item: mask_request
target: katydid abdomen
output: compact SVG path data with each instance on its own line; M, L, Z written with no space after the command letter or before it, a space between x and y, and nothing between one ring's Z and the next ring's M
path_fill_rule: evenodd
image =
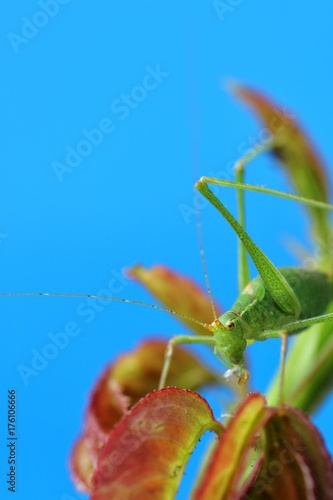
M237 299L231 310L241 317L248 327L248 329L243 328L244 338L260 340L266 338L262 333L269 330L280 330L286 325L297 320L305 319L318 316L324 313L330 301L333 297L333 280L324 273L317 271L294 267L284 267L278 269L291 287L299 301L301 308L298 317L292 314L288 314L283 311L274 300L269 292L260 276L253 279ZM305 328L301 328L288 333L291 335L299 332Z

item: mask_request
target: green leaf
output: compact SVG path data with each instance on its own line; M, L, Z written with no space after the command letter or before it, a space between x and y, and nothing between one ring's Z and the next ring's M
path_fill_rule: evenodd
M286 403L299 409L308 414L314 413L333 387L333 324L330 322L315 325L303 332L296 338L288 353L285 370L284 399ZM279 376L277 374L268 392L267 398L268 404L273 405L277 404L279 400ZM333 303L331 305L327 312L333 312Z
M135 405L132 409L110 435L106 444L99 457L97 467L93 479L93 487L92 500L122 500L128 498L139 500L149 499L164 500L173 499L175 495L186 464L196 444L202 435L208 430L221 434L224 428L215 420L206 401L197 394L192 392L173 388L168 388L152 393Z

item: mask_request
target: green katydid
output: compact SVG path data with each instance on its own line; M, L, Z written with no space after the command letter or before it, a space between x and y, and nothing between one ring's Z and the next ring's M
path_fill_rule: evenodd
M272 140L254 148L236 164L237 181L232 181L203 177L195 185L196 189L218 210L231 226L239 237L239 284L240 294L232 308L217 319L212 302L215 319L212 324L204 326L213 333L213 337L187 335L177 336L170 340L166 355L166 360L160 383L161 388L165 385L166 378L174 344L191 343L205 343L214 345L214 353L229 369L227 374L235 373L240 384L248 380L249 374L244 368L244 359L243 354L247 344L257 340L261 341L271 338L282 338L280 371L281 403L283 399L283 386L284 364L288 335L298 333L308 326L333 320L333 314L323 314L333 298L333 276L323 272L295 267L276 268L245 231L244 226L244 213L243 190L251 190L305 203L307 205L323 209L333 210L333 206L322 202L243 183L244 166L261 152L270 149L275 145ZM209 188L208 184L233 187L238 190L239 217L241 224L236 220ZM248 252L259 273L258 277L250 281L247 259ZM208 282L206 275L208 290L211 298Z
M246 382L250 375L244 368L244 351L248 343L257 340L261 341L271 338L282 338L281 375L281 388L283 384L283 371L287 337L311 325L333 320L333 314L323 314L333 297L333 277L323 272L294 267L276 268L245 231L244 226L244 213L243 190L251 190L301 202L322 209L333 210L333 206L322 202L257 186L243 184L244 165L259 153L272 147L272 142L258 146L239 161L236 167L236 181L232 181L203 177L195 185L196 189L221 213L237 234L239 238L239 281L240 295L230 310L217 319L212 298L211 301L215 319L211 324L205 324L185 315L159 306L118 298L79 294L19 293L1 293L0 295L47 295L89 297L101 299L120 301L150 306L190 320L203 326L213 333L209 336L191 335L177 335L168 342L163 369L161 375L159 387L165 386L175 344L196 343L209 344L214 347L214 353L228 368L227 374L235 374L240 383ZM236 220L209 188L208 184L235 187L238 191L239 216L240 224ZM259 277L250 280L246 253L250 255L259 273ZM204 259L203 261L208 290L211 299Z
M203 177L195 185L196 189L218 210L231 226L239 237L239 281L240 295L230 310L217 318L214 310L215 319L212 324L205 327L213 333L213 337L177 336L170 340L160 386L164 386L174 344L181 343L208 343L214 345L214 353L229 369L227 374L234 373L239 379L239 383L246 382L250 375L244 368L244 351L248 343L257 340L261 341L271 338L282 338L282 343L280 371L281 369L281 403L283 399L283 385L284 363L288 336L299 332L311 325L333 320L333 314L323 314L333 297L333 277L324 272L294 267L276 268L244 230L244 215L243 190L251 190L305 203L314 207L333 210L332 206L325 203L260 187L243 184L244 165L260 153L273 147L273 141L268 142L252 150L236 164L237 182ZM208 184L233 187L238 189L239 216L241 224L236 220L209 188ZM250 281L247 259L248 252L259 273L258 277ZM211 297L208 283L207 279L208 290Z

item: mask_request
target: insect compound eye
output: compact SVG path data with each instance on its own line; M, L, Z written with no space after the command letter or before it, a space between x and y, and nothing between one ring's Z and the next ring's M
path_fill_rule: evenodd
M234 322L232 321L228 321L225 326L226 326L226 327L229 331L233 330L234 326Z

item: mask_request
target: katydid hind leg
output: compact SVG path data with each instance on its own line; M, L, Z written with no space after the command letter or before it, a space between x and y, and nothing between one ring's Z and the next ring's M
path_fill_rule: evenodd
M265 142L259 143L252 148L242 157L236 161L235 167L236 181L238 185L243 185L244 183L245 165L262 153L271 150L274 144L272 139ZM238 279L239 293L241 293L250 281L250 276L246 249L240 238L238 244ZM240 225L241 225L245 231L245 219L244 196L244 189L237 189L238 208L239 220Z
M250 274L249 269L247 252L245 247L240 238L238 241L238 281L239 293L241 293L250 281ZM244 198L244 194L243 190L239 189L237 190L238 206L239 220L240 224L245 231L245 219ZM236 181L242 184L244 179L244 165L240 160L236 165Z
M287 324L282 327L287 333L292 332L295 330L302 329L314 325L331 321L333 321L333 313L330 313L302 320L295 321ZM256 340L265 340L271 338L276 338L280 337L280 332L277 330L270 330L263 332L260 338L256 338Z
M333 211L333 205L317 200L312 199L289 193L287 193L272 189L254 185L242 183L242 182L228 180L209 177L203 176L205 177L201 177L201 181L210 184L222 186L227 187L231 187L236 189L255 192L269 195L278 197L292 201L296 201L317 208L325 210Z
M297 318L300 312L300 304L295 294L290 286L280 272L257 245L254 242L242 227L216 196L212 192L205 181L201 180L195 186L201 193L224 217L238 235L252 259L270 294L283 311L289 314L293 314Z

